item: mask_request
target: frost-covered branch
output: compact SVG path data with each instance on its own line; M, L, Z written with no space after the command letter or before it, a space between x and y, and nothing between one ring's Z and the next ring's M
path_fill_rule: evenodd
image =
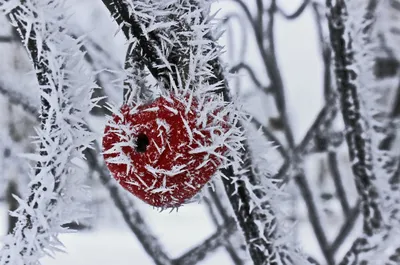
M90 75L81 63L82 56L79 52L79 41L68 37L63 28L63 17L65 10L62 2L46 1L0 1L0 9L8 14L13 25L17 27L20 35L28 51L35 70L40 90L41 103L40 116L40 127L37 132L38 153L29 157L37 163L31 175L30 190L29 195L25 200L17 198L20 205L12 214L19 219L12 234L6 237L3 248L0 252L0 264L16 264L21 265L36 264L40 258L62 248L62 244L58 240L58 233L65 231L62 225L81 218L87 214L80 200L86 192L81 184L78 168L71 163L72 159L82 157L82 150L88 147L92 139L91 135L85 130L83 120L94 104L90 101L91 91L94 86ZM42 12L48 8L51 12Z
M355 178L357 190L362 200L362 211L364 219L363 224L363 235L356 240L351 249L346 255L341 264L352 264L356 261L367 264L369 259L369 251L376 248L381 241L385 230L382 213L380 207L379 192L374 182L376 178L372 161L372 156L371 141L368 134L369 129L369 125L366 119L366 111L360 98L360 86L364 84L360 80L360 76L355 70L354 46L353 37L349 32L347 21L348 17L348 3L343 0L331 1L327 1L330 37L334 58L334 67L336 83L339 94L342 114L346 128L346 138L354 176ZM368 34L368 22L364 33Z
M103 0L104 2L130 42L134 44L135 51L140 55L141 60L162 88L170 89L172 82L178 84L180 78L183 84L194 90L197 86L197 82L202 81L214 86L214 91L223 94L225 101L230 101L229 93L218 58L220 50L211 37L210 26L207 19L208 8L202 8L208 5L201 1L189 1L153 2L134 1L130 3L124 0L116 1ZM245 162L241 168L234 168L230 166L222 171L229 179L223 179L237 219L244 233L253 261L257 264L274 264L286 256L279 256L288 249L280 245L275 245L273 238L276 221L270 208L266 195L268 191L256 190L260 185L260 179L266 176L256 176L253 172L253 166L245 143L246 149L243 153L241 159ZM197 53L202 50L202 59L194 64L190 56Z

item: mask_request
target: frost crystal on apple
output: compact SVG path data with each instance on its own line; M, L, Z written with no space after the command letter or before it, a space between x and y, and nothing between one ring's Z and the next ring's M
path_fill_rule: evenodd
M179 89L174 92L168 92L151 102L137 102L132 105L123 105L119 112L114 114L106 127L103 139L104 156L107 164L113 175L121 185L141 199L151 205L162 208L177 207L188 201L201 190L216 172L219 167L223 167L230 163L228 153L236 152L241 139L241 131L232 126L237 118L232 104L227 104L217 94L204 92L200 89L193 91Z

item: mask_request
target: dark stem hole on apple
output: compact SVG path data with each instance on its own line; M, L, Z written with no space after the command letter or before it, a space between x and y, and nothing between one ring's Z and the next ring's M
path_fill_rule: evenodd
M149 144L149 140L147 136L144 134L142 133L138 135L136 143L136 147L135 150L140 153L142 153L146 152L147 147Z

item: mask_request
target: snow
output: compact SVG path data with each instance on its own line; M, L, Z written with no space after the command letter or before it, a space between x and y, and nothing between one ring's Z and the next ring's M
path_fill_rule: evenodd
M124 224L118 216L114 216L112 220L104 220L99 223L98 228L91 231L82 231L72 234L63 234L59 237L65 246L67 253L56 253L54 259L50 257L46 257L42 259L43 265L104 265L108 264L117 265L127 265L138 264L142 265L153 264L134 236ZM165 211L161 212L141 203L141 209L144 213L148 222L171 257L178 257L191 247L195 246L212 234L215 228L208 217L202 205L195 203L196 204L187 205L174 212ZM199 264L201 265L214 264L230 264L229 256L221 249ZM0 204L0 234L4 235L6 224L6 209L4 204ZM108 208L104 211L116 211Z

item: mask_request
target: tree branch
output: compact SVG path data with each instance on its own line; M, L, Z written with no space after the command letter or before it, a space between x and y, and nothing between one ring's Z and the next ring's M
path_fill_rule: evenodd
M285 161L289 161L290 159L289 155L286 150L282 143L280 141L268 128L261 124L261 122L256 119L255 117L251 118L251 121L256 127L261 128L261 129L267 140L271 142L277 149L280 154Z
M38 119L39 116L38 107L31 104L32 100L31 100L27 98L23 95L11 89L4 84L0 81L0 94L8 98L9 102L15 105L21 106L23 110Z
M371 148L367 132L368 128L368 123L363 117L359 95L358 76L352 67L354 62L352 46L353 46L352 38L346 31L346 18L348 15L346 1L342 0L338 0L332 3L332 0L327 0L329 29L330 33L330 39L333 51L336 79L336 83L340 98L342 115L346 128L346 137L350 158L358 192L362 199L362 206L364 218L363 229L364 235L357 239L350 250L340 264L351 264L352 260L358 260L367 264L369 260L363 260L361 256L377 246L372 237L377 234L382 233L383 223L381 210L379 208L379 196L378 191L373 182L376 178L373 171ZM368 30L363 32L368 34Z
M209 197L205 197L204 199L208 208L215 225L218 227L222 226L224 223L228 223L231 217L228 213L228 208L221 203L222 198L218 194L218 188L217 183L214 182L214 191L210 187L208 190ZM242 259L240 255L240 249L237 249L237 245L241 243L232 241L236 238L228 237L227 236L225 244L225 248L230 256L235 265L243 265L246 263ZM239 232L238 228L234 233L238 233Z
M276 264L275 257L265 253L275 253L273 243L269 240L264 240L261 235L268 239L272 234L270 226L264 226L261 232L258 223L272 222L266 219L268 215L262 211L269 212L269 204L264 204L259 208L257 207L251 211L252 198L250 193L243 182L232 183L235 175L233 167L230 166L222 171L229 179L224 178L223 181L234 211L249 246L249 251L255 264L263 264L267 260L271 260L272 264ZM169 70L166 68L155 68L154 65L165 65L165 62L160 62L157 51L161 50L160 42L157 37L151 32L145 36L141 30L140 26L135 18L135 10L123 0L102 0L121 27L128 39L132 36L137 38L139 49L142 55L143 62L147 66L154 77L162 83L164 83L164 88L168 88L169 80L168 78L170 73L174 77L179 76L175 69L186 69L186 65L187 61L184 59L189 53L174 46L173 50L168 58L170 65L178 66ZM209 84L217 84L222 82L221 89L215 92L223 94L224 101L229 102L230 98L228 87L223 74L223 70L217 57L208 61L213 74L208 80ZM248 153L247 143L243 142L244 149L242 159L244 161L245 176L254 187L259 186L259 179L252 173L252 163ZM258 190L256 193L260 199L265 196ZM205 39L212 42L212 37L206 34ZM184 30L188 25L181 25L183 28L175 30ZM184 45L187 41L184 38L180 43ZM192 8L197 7L197 3L192 3ZM130 10L131 15L127 14ZM241 128L240 124L236 125Z
M12 36L0 36L0 43L9 43L15 41L15 38Z
M356 205L355 205L353 209L351 209L345 221L341 227L338 234L334 240L331 244L330 248L330 252L334 255L338 250L341 246L345 240L350 234L355 225L360 213L360 201L358 201Z
M62 230L62 225L84 215L85 211L77 200L71 200L70 185L80 182L72 173L74 168L70 161L81 155L81 150L90 144L90 137L84 127L82 120L91 107L91 101L86 101L90 95L93 85L84 73L78 70L86 70L81 63L80 56L75 40L68 37L60 24L59 17L55 18L54 14L59 14L60 2L54 2L40 3L42 7L50 8L52 12L45 10L37 11L39 3L22 1L18 4L7 8L4 2L0 5L1 11L6 11L11 23L16 27L32 61L39 87L41 105L39 118L40 124L37 135L38 151L31 156L37 165L32 172L26 199L15 198L19 201L19 208L11 214L18 217L18 222L12 234L8 235L0 252L0 264L30 264L37 263L38 259L50 251L58 250L59 245L57 237ZM72 83L81 89L72 91ZM47 30L46 34L41 35L43 27ZM72 60L74 60L74 71L71 71ZM81 196L78 189L76 195ZM76 143L79 134L79 144Z
M327 240L326 235L323 229L321 222L315 202L312 196L312 193L305 176L304 173L301 172L294 178L303 198L308 210L308 216L311 223L318 242L323 254L328 265L335 265L333 252L332 254L329 244Z
M285 13L282 9L278 7L277 9L280 14L285 18L288 20L292 20L298 18L304 11L310 2L310 0L303 0L302 4L298 7L294 13L290 14Z
M175 265L192 265L197 263L201 261L216 250L219 247L225 243L226 239L236 231L236 223L234 219L230 219L228 223L224 223L223 226L219 227L218 231L216 232L210 237L197 246L193 248L184 254L180 257L174 260L172 264Z
M331 172L334 183L335 184L336 192L338 196L343 212L344 216L349 216L350 212L350 208L346 193L343 184L342 179L339 168L338 167L337 160L337 156L335 152L329 151L327 155L329 171Z
M271 93L271 88L268 86L263 86L256 76L252 68L247 64L243 62L240 63L232 67L230 70L231 73L235 73L242 69L244 69L249 75L252 80L256 86L256 87L262 91L267 94L270 93Z
M284 87L278 64L276 57L275 46L274 30L275 20L275 15L277 8L276 0L272 0L270 6L268 10L268 15L267 34L266 38L269 49L268 51L264 51L264 42L262 38L259 38L257 41L264 63L266 70L271 81L271 85L275 101L280 117L282 121L287 142L290 149L294 150L295 144L292 130L291 130L289 122L289 118L287 112L286 104ZM263 32L259 33L262 37Z

